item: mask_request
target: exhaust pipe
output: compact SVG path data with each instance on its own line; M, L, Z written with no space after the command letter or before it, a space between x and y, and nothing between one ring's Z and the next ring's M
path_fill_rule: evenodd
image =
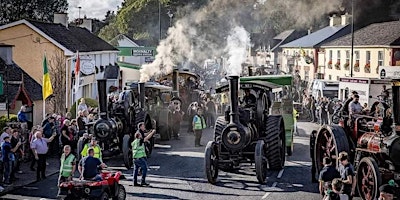
M252 66L248 66L248 74L249 76L253 76L253 71Z
M99 114L100 118L107 120L108 119L107 102L108 101L107 96L107 80L105 79L98 79L97 82L98 91L99 105L100 112Z
M173 90L173 96L175 97L179 97L179 83L178 76L179 78L179 73L178 69L175 68L172 73Z
M138 86L139 100L139 107L143 109L145 108L145 82L139 82Z
M238 103L239 85L239 76L230 76L226 78L229 80L230 98L231 105L230 108L230 123L232 123L239 124Z

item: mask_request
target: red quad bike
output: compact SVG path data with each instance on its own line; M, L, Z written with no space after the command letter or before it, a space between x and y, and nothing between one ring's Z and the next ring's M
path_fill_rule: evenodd
M59 198L66 200L86 199L95 200L108 200L111 198L114 200L126 200L126 191L123 185L119 184L119 180L124 178L123 177L122 173L118 171L115 172L111 171L101 171L102 181L80 180L75 180L64 182L59 185L60 189L60 193Z

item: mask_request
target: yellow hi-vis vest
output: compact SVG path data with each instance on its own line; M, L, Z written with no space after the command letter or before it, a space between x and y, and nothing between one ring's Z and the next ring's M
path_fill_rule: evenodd
M194 125L193 129L196 130L201 130L206 128L206 125L204 117L201 117L197 115L195 115L193 119Z
M60 175L64 177L68 177L72 176L73 163L75 158L75 156L74 155L70 153L66 158L65 155L66 154L62 154L61 158Z
M101 163L102 161L102 154L100 146L96 144L96 146L90 146L92 145L90 143L86 143L82 151L81 152L81 156L84 157L88 156L88 154L87 150L91 147L94 149L94 155L93 157L100 159Z

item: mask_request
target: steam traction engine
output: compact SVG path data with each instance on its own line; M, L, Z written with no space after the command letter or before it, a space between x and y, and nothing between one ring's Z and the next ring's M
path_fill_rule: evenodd
M93 130L94 134L102 147L104 151L118 153L122 150L125 165L128 169L132 167L133 163L131 147L130 145L133 140L133 136L137 129L137 124L140 122L144 122L147 129L153 129L152 121L145 109L145 104L144 83L139 83L138 93L133 90L126 90L120 93L119 96L118 101L113 102L107 100L107 93L106 80L98 80L99 107L100 111L99 116L101 117L94 123ZM80 145L77 146L82 146L82 139L80 139ZM152 142L150 146L150 152L152 147Z
M208 182L215 184L218 176L218 170L231 171L241 163L255 163L256 173L257 178L260 183L264 182L266 178L267 168L277 170L283 168L285 160L285 131L283 118L279 115L269 115L269 93L276 85L267 82L257 81L248 81L240 84L241 89L253 90L256 94L256 100L255 104L239 106L238 96L239 92L239 76L228 77L229 81L229 86L225 85L215 90L218 93L230 91L230 107L225 113L225 117L218 117L215 124L214 141L209 141L205 149L205 170Z
M315 164L319 171L323 166L322 161L323 157L327 157L336 158L340 152L345 151L349 153L351 161L355 168L357 188L359 194L363 199L370 200L376 199L379 196L378 191L379 186L393 180L398 184L400 183L400 80L392 80L392 95L393 105L391 108L384 102L377 102L373 104L371 110L375 114L372 116L360 116L352 121L354 126L348 128L347 123L342 122L340 126L322 126L319 130L317 135L314 154ZM338 160L335 164L338 165Z

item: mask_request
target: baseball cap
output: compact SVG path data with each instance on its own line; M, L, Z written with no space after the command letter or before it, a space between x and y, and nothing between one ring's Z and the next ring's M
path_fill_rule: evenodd
M382 192L390 194L394 194L395 190L396 189L392 186L388 184L385 184L379 187L379 191Z
M11 138L9 136L5 136L4 139L5 140Z

